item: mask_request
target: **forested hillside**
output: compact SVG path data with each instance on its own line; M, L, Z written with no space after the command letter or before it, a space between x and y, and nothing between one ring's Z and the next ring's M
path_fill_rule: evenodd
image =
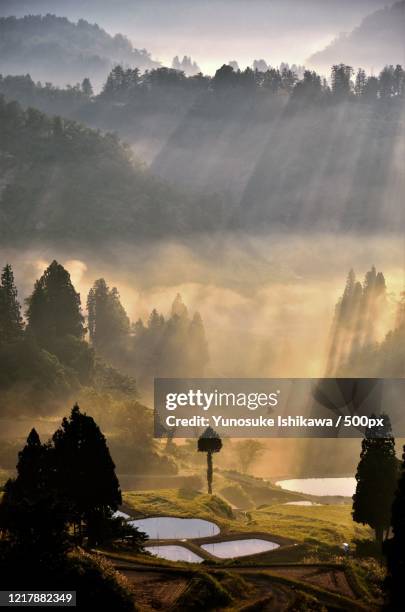
M332 68L330 85L314 72L306 71L300 80L290 67L238 71L223 65L212 78L199 75L187 78L181 71L161 68L143 73L117 66L110 72L100 95L92 95L88 81L80 87L65 89L36 85L29 76L1 78L0 89L9 100L18 99L26 106L36 105L50 113L61 113L98 128L117 132L130 143L137 156L147 159L155 178L139 166L133 167L129 154L112 136L103 136L72 122L46 118L31 110L21 111L14 104L5 105L2 123L8 122L4 144L3 165L10 170L2 198L1 212L12 231L21 221L12 222L17 201L31 235L77 238L89 230L89 237L121 235L123 239L139 234L151 236L174 231L203 231L215 228L242 228L254 231L313 230L396 231L403 226L401 192L404 180L401 170L405 76L401 65L387 66L377 77L340 63ZM28 164L42 170L27 174L27 165L18 163L38 144L38 153ZM161 180L193 190L196 196L176 193ZM57 175L62 162L73 170ZM17 170L20 174L16 190L13 186Z
M211 206L218 208L218 201L202 197L196 198L172 188L165 182L155 178L140 163L133 160L129 149L122 145L114 135L103 135L80 124L57 117L51 118L32 108L24 112L16 102L7 103L0 99L0 166L1 170L0 235L3 244L25 244L33 242L91 245L96 242L101 249L104 242L119 239L130 242L147 237L167 236L189 231L192 227L207 228L218 225L218 218L208 214Z
M25 309L21 305L12 267L7 263L0 272L0 359L2 366L0 373L0 418L4 421L19 418L37 419L57 413L66 403L80 399L91 408L111 435L111 447L120 470L126 473L176 473L176 466L170 457L162 457L157 452L157 445L152 436L153 413L138 401L141 394L151 393L154 377L204 376L209 356L203 321L197 312L190 315L179 294L174 299L170 313L165 317L154 309L145 323L141 320L131 323L121 302L119 291L116 287L109 288L104 278L97 279L87 295L87 312L83 309L81 297L74 287L68 270L54 260L43 272L25 301ZM0 464L10 469L14 467L14 446L9 442L1 447Z
M84 20L73 23L66 18L48 14L44 16L36 15L27 15L21 18L11 17L0 18L0 73L30 73L35 80L51 81L63 85L79 81L91 75L93 82L98 82L115 63L121 62L144 69L159 66L145 49L139 50L134 48L129 40L120 34L112 36L95 24L91 24Z

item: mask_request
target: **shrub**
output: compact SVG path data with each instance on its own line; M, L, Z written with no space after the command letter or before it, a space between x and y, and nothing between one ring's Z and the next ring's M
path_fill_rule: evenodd
M195 612L213 610L226 606L231 603L232 599L230 595L214 577L202 572L193 577L188 587L176 602L174 612Z

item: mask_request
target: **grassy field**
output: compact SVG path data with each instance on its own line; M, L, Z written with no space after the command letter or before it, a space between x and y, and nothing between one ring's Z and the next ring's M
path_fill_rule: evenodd
M145 491L123 492L123 504L135 513L146 516L169 515L183 517L195 517L212 520L214 515L217 520L218 524L226 525L235 519L231 506L219 497L202 494L196 491L192 491L183 489L164 489L156 491Z
M267 482L243 477L237 481L244 491L249 488L249 496L268 497L269 502L244 511L234 508L218 495L211 496L186 489L166 489L154 491L137 491L123 492L124 509L134 516L172 516L200 518L216 522L222 531L214 540L243 538L248 534L280 542L281 546L275 550L253 555L231 559L217 559L204 556L196 539L178 543L204 557L205 561L200 565L171 562L140 554L132 555L130 551L113 549L106 553L112 555L117 568L124 573L134 587L139 597L144 597L147 610L155 609L151 603L159 587L161 595L160 607L170 603L164 600L176 591L177 603L170 602L172 610L191 609L199 610L222 609L227 611L282 610L303 610L320 612L327 609L369 611L380 609L382 599L381 586L384 575L383 565L371 557L357 556L356 541L372 540L373 534L369 528L353 522L350 503L314 505L285 505L285 496L280 497L280 489ZM207 602L217 600L215 608L197 606L202 591ZM220 476L218 491L236 480ZM343 541L352 545L349 559L342 552ZM240 578L247 583L240 590Z
M351 514L351 507L348 503L344 505L305 506L283 505L275 505L251 511L252 520L251 524L252 528L267 531L284 537L288 537L300 542L309 541L333 546L340 545L344 542L350 543L355 539L366 539L374 537L371 531L368 527L353 522Z
M124 506L132 513L145 516L168 515L183 517L196 517L214 521L220 526L222 533L243 532L262 532L294 540L298 542L307 542L313 545L339 547L345 542L351 543L356 539L365 539L372 538L371 529L353 522L351 516L351 508L349 504L314 506L300 506L276 504L259 508L246 513L236 512L221 498L190 491L168 489L155 492L124 492Z

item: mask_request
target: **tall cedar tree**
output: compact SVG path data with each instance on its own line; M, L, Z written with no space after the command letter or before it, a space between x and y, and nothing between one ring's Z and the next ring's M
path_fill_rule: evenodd
M392 518L391 522L393 534L393 537L384 543L384 549L387 559L387 576L384 585L387 598L387 605L385 609L395 611L404 610L405 592L405 584L404 580L405 572L405 445L403 449L401 474L392 507Z
M53 436L56 469L58 474L61 496L70 502L71 508L71 522L77 525L80 540L83 534L82 529L83 522L91 541L100 524L111 517L112 512L117 510L122 501L119 483L115 473L115 466L113 462L104 436L93 419L80 411L79 406L75 404L69 418L64 418L61 426Z
M220 451L222 447L222 441L218 433L214 431L211 427L208 427L203 433L198 440L198 451L207 453L207 478L208 494L212 494L213 470L213 465L212 454Z
M71 335L79 339L83 338L85 332L84 319L81 313L80 296L75 290L71 281L70 275L65 268L54 260L35 284L33 293L27 300L27 309L26 314L28 321L27 331L35 337L40 345L46 347L49 340L60 338Z
M119 291L114 287L110 290L104 279L98 279L94 284L88 295L87 301L89 334L90 340L94 346L99 352L109 356L113 349L122 347L122 343L129 337L130 325L129 319L120 301Z
M15 285L13 272L11 266L7 264L3 269L0 282L0 343L7 343L15 341L21 338L24 326L21 314L21 308L18 299L17 289Z
M389 529L391 522L391 510L398 479L398 462L395 455L395 441L392 435L390 422L388 416L384 415L385 426L380 430L372 429L366 431L365 437L362 442L362 449L356 475L357 484L355 493L353 497L353 508L352 512L353 520L359 523L368 524L375 532L376 541L382 545L384 531Z
M31 430L26 445L20 453L17 468L17 478L7 480L0 506L0 527L7 535L7 541L18 550L21 555L33 556L38 561L61 558L65 551L67 543L67 517L66 508L58 498L52 459L53 449L48 445L43 445L35 429Z

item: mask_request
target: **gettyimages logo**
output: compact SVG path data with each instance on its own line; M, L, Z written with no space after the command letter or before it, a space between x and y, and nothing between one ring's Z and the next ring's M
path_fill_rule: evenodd
M405 380L359 379L159 379L155 379L154 417L156 437L199 437L203 428L212 427L223 437L362 437L366 434L372 437L382 437L389 421L396 436L405 435L405 418L401 403L405 388Z
M226 392L216 389L212 392L206 392L201 389L190 389L185 392L177 393L170 392L166 394L165 406L167 410L173 411L180 407L187 406L199 408L205 411L219 407L245 407L249 410L253 411L264 407L275 408L278 404L281 391L278 388L275 392L269 393L258 393L252 392L248 393L240 392Z

